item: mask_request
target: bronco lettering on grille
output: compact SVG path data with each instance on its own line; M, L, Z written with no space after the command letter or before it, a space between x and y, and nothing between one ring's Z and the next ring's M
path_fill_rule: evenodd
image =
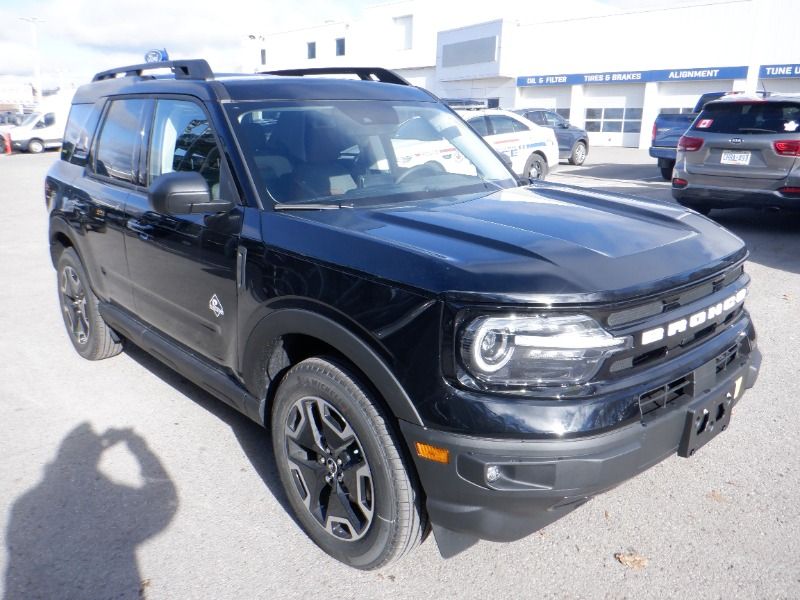
M671 337L695 328L728 312L743 302L747 294L747 289L743 288L736 294L703 310L693 314L686 318L680 319L663 326L644 331L641 337L641 345L647 345L660 341L666 337Z

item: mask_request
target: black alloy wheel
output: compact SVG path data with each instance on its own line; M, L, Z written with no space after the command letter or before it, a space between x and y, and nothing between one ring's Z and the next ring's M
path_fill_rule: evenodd
M359 569L376 569L401 557L420 543L426 531L426 516L418 493L414 473L405 468L406 462L388 418L370 390L362 384L348 366L333 359L317 357L304 360L290 369L284 377L274 398L271 427L276 464L288 499L302 527L313 541L334 558Z
M65 248L59 257L57 267L59 301L63 318L67 332L75 350L83 357L90 360L99 360L113 356L122 351L122 339L109 328L99 313L98 300L91 288L83 265L75 252L72 248Z

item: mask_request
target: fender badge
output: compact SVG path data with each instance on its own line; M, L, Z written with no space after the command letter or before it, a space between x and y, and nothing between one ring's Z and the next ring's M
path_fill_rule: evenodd
M223 307L219 299L215 293L211 298L209 303L209 307L216 317L220 318L219 317L224 315Z

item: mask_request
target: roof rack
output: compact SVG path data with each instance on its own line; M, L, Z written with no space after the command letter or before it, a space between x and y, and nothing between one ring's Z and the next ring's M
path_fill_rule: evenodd
M193 59L191 60L179 60L148 63L128 66L112 69L98 73L92 79L93 82L117 78L116 77L124 72L124 76L141 76L144 71L167 68L171 69L177 79L200 80L209 80L214 78L214 75L206 60L202 59Z
M264 71L259 73L282 76L347 75L357 75L361 80L376 81L387 83L410 86L411 84L404 78L390 70L378 67L325 67L321 68L291 69L284 70Z

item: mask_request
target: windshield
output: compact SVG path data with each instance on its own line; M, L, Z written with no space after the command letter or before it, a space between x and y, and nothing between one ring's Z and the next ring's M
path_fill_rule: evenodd
M283 206L298 206L311 203L350 206L372 203L399 202L472 193L482 193L516 185L513 175L477 135L457 117L436 103L347 100L343 101L269 102L248 102L228 106L230 117L259 191L265 203L271 199Z
M705 131L728 134L739 133L767 134L778 133L800 133L800 103L786 102L742 102L738 101L708 104L694 122L692 129L698 131Z
M32 113L25 116L19 126L28 126L34 123L41 117L41 113Z

